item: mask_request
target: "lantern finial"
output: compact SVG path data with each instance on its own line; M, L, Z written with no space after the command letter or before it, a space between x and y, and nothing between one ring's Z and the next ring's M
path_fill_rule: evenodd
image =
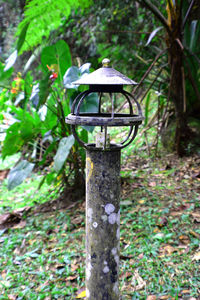
M107 68L110 67L110 60L107 58L106 58L102 60L102 66Z

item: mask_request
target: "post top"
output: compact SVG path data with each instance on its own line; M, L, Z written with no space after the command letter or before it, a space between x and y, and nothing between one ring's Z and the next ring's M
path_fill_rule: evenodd
M120 86L127 85L136 85L137 83L123 74L111 67L110 66L110 61L108 58L104 58L102 62L102 67L91 73L82 77L82 78L74 82L73 83L73 84L78 85L91 85L89 86L96 85L94 86L100 85L107 86L111 86L122 85Z
M104 58L102 61L102 66L105 67L110 67L110 60L108 58Z

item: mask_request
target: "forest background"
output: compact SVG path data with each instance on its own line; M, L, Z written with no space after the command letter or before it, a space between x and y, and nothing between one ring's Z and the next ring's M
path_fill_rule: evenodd
M65 118L70 112L71 105L77 94L83 91L84 87L75 87L72 82L101 66L102 58L109 57L113 67L139 83L133 90L129 90L142 104L145 120L140 133L133 145L123 152L123 161L127 163L123 174L130 176L134 171L132 152L138 157L138 169L142 169L145 162L160 157L165 163L165 170L169 176L177 168L182 168L176 161L166 162L165 157L174 153L189 164L192 178L198 181L199 172L196 168L199 164L200 142L200 21L200 6L198 0L183 0L151 1L147 0L129 1L102 1L94 2L90 0L26 1L0 1L0 107L1 153L2 162L9 161L9 170L1 174L9 190L13 191L26 181L31 174L40 174L36 181L39 189L47 185L58 192L51 193L52 207L56 198L60 204L56 208L66 207L69 199L79 201L84 194L85 152L74 139L70 128L65 122ZM82 111L96 112L98 105L98 96L92 93ZM92 128L80 128L79 133L85 142L91 139ZM179 208L191 209L191 207L176 200ZM8 207L17 208L4 200L3 211ZM191 251L199 253L196 239ZM39 199L26 203L34 205L34 201L41 204L44 200ZM195 204L194 209L198 208L198 197L195 193ZM193 237L198 240L198 233L195 228ZM119 98L119 107L123 107L123 100ZM155 186L155 181L151 179L150 188ZM198 295L195 286L191 295ZM120 138L120 133L112 132L115 137ZM170 255L177 251L167 248ZM180 291L170 291L174 295ZM4 188L2 194L8 195ZM195 186L194 193L199 190ZM191 161L195 163L191 167Z

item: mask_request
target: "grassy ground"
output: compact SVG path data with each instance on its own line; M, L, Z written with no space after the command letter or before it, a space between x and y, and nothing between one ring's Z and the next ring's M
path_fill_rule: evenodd
M122 177L121 224L121 265L120 274L121 294L123 300L136 299L200 299L200 197L200 159L196 157L181 160L168 155L165 159L155 161L145 158L133 157L123 162ZM59 300L75 299L84 287L84 261L85 257L84 218L85 209L83 201L71 206L67 209L48 213L30 213L14 228L0 230L0 300L7 300L32 299ZM47 186L38 194L39 198L35 200L35 182L33 178L16 190L7 193L5 182L1 183L0 192L2 212L11 209L43 200L48 200L49 194ZM32 193L27 193L32 187Z

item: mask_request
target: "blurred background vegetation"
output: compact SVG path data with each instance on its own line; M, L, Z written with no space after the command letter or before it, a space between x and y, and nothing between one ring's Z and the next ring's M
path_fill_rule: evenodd
M18 154L18 159L7 177L9 190L20 184L32 171L46 170L39 186L45 183L63 187L63 191L70 186L80 187L80 193L84 192L84 176L85 152L74 140L70 128L65 122L65 117L70 111L70 105L77 94L84 90L81 86L77 88L70 83L101 66L102 59L106 57L111 59L113 67L139 83L131 92L142 102L145 119L141 134L134 147L147 150L147 154L162 155L163 151L175 152L180 156L189 155L200 152L200 5L198 0L153 0L123 1L62 0L52 1L30 0L6 1L0 0L0 118L1 140L1 157L4 158ZM95 111L98 104L97 95L92 95L85 110ZM85 141L89 139L90 131L82 127L79 132Z

